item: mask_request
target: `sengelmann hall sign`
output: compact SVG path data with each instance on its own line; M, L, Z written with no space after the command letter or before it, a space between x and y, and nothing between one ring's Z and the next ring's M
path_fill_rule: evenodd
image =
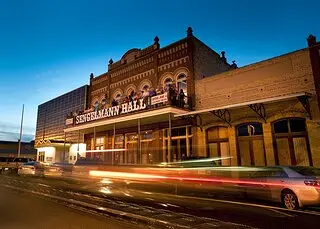
M141 110L146 109L146 105L143 101L143 99L139 99L141 100L136 100L132 102L126 103L119 105L103 109L97 111L91 112L85 114L77 115L75 118L75 124L80 124L92 121L110 117L116 116Z

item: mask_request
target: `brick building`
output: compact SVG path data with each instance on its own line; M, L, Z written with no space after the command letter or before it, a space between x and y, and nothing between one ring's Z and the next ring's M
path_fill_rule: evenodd
M146 164L176 161L190 156L221 157L221 165L320 165L320 124L319 101L320 90L319 43L313 35L308 38L308 47L297 51L239 68L234 64L228 64L224 52L220 55L207 46L194 36L191 28L188 28L186 37L160 49L159 38L155 38L153 44L143 49L132 49L126 52L119 61L114 62L110 59L107 72L97 77L90 75L89 97L86 109L67 119L66 133L76 133L84 139L80 144L87 149L85 157L98 159L113 164Z
M320 166L320 115L319 111L320 61L319 54L320 44L311 34L308 39L308 48L303 49L233 70L195 81L196 100L195 107L196 111L189 112L175 117L197 117L197 129L193 132L197 154L212 157L230 157L230 159L222 160L222 164L229 165L309 165Z
M73 125L67 126L65 132L79 132L80 135L84 135L87 152L87 157L99 158L115 164L130 163L141 163L146 164L178 160L191 154L193 137L192 136L193 127L189 119L175 119L174 115L185 113L195 108L195 82L200 79L235 68L235 64L231 65L227 63L224 51L221 56L195 37L191 28L189 27L185 38L164 47L160 48L159 38L155 36L153 44L143 49L132 48L124 54L121 59L115 62L110 58L107 72L97 77L90 75L90 100L88 109L74 118ZM131 112L130 104L134 105L136 99L139 109L133 108L134 112ZM127 104L129 111L122 104ZM184 95L178 96L179 92Z

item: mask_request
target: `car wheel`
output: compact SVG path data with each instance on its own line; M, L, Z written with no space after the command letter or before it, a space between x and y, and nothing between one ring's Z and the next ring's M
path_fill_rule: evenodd
M299 208L299 204L297 196L291 191L289 190L287 190L282 193L282 202L287 209L294 210Z

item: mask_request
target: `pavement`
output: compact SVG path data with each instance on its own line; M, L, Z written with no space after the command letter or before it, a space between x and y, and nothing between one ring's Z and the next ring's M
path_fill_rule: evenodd
M29 194L29 193L13 191L0 185L0 228L3 229L75 229L129 229L134 227L126 222L121 222L95 215L67 207L58 203L53 202L47 199L40 198L34 195Z
M317 228L320 217L320 212L307 210L295 211L287 210L277 206L265 205L262 203L252 203L241 200L213 199L156 193L149 189L146 191L139 189L129 188L113 183L90 182L88 183L69 180L43 178L10 176L0 176L0 186L13 190L21 192L26 192L58 201L65 204L84 207L94 209L96 213L108 215L117 218L117 215L126 216L126 218L121 218L122 222L130 223L134 226L139 225L140 221L152 221L151 228L242 228ZM20 209L19 206L13 206L12 209Z

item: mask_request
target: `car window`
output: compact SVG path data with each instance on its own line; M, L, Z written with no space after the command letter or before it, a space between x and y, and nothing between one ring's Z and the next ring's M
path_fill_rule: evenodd
M16 158L15 157L14 162L28 162L29 161L28 158Z
M311 167L295 166L291 166L293 167L289 167L289 168L302 175L307 176L320 176L320 169L318 168Z
M14 162L14 158L9 158L8 157L7 162Z

